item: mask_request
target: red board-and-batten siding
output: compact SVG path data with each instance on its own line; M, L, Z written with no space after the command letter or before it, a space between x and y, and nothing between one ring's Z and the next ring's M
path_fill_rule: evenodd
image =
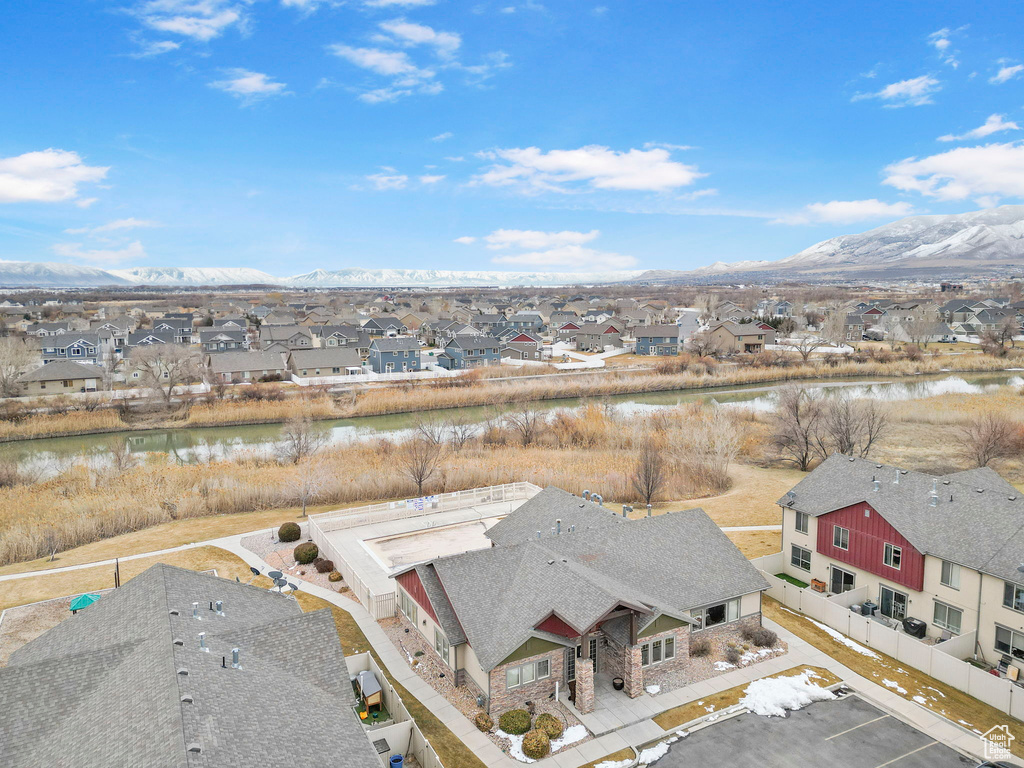
M913 547L901 534L867 503L862 502L823 515L818 518L818 532L817 551L827 557L853 566L881 577L887 581L918 591L923 590L924 555ZM886 542L901 547L901 566L898 570L883 564L884 548ZM849 550L844 550L833 546L833 528L837 525L849 530Z
M438 619L424 588L416 570L410 570L396 577L396 581L413 599L416 603L428 613L435 623L438 623Z
M579 636L579 633L555 614L552 614L538 625L536 629L564 637L569 638L575 638Z

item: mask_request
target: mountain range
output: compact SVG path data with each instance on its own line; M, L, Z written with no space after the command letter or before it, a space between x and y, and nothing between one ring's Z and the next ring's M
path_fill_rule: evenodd
M830 276L877 277L969 275L982 270L1021 268L1024 263L1024 205L1010 205L961 214L912 216L860 233L827 239L782 260L750 260L732 263L717 262L695 270L628 270L609 272L519 272L349 268L334 270L317 269L305 274L281 277L251 268L163 267L139 267L106 270L87 266L49 262L0 261L0 287L194 286L263 285L306 288L363 287L532 286L589 285L629 282L661 283L710 282L732 276L747 281L773 277L826 279Z

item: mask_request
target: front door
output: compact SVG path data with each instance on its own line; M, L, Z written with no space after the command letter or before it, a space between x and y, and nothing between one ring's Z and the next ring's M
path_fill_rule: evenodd
M569 686L569 699L575 703L576 679L576 660L582 657L582 646L578 643L574 649L566 649L565 663L566 679ZM590 646L590 657L593 661L595 675L598 667L597 662L597 638L590 638L589 642Z
M880 610L882 614L895 620L901 621L906 618L907 612L908 596L902 593L885 586L880 586Z
M835 594L839 594L854 589L855 575L849 572L835 566L831 566L830 591Z

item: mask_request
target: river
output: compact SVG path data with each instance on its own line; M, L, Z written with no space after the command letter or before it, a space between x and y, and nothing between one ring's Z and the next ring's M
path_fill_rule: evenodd
M138 431L40 439L0 445L0 460L15 460L26 470L39 472L43 477L58 472L73 461L105 463L112 446L125 441L130 451L155 460L161 456L172 462L191 463L234 457L247 453L267 454L275 449L279 441L282 424L270 424ZM1006 386L1021 387L1024 383L1020 372L937 375L866 382L862 380L810 380L799 383L828 397L842 391L854 397L867 397L889 402L923 398L953 393L968 395L994 391ZM611 402L624 415L647 413L689 402L710 401L732 406L768 410L774 407L778 389L786 384L773 384L621 395L598 398L601 402ZM396 440L404 439L419 418L451 419L456 416L472 423L481 423L496 410L494 406L361 417L320 422L332 444L344 444L386 436ZM545 411L577 408L586 403L585 397L535 402L530 407Z

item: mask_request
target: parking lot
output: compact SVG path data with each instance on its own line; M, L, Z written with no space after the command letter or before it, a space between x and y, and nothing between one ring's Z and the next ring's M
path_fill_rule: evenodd
M690 768L694 766L715 765L731 767L788 768L795 766L823 766L829 768L965 768L976 763L856 696L850 695L836 701L820 702L781 718L745 714L704 728L673 744L668 754L654 764L658 768Z

